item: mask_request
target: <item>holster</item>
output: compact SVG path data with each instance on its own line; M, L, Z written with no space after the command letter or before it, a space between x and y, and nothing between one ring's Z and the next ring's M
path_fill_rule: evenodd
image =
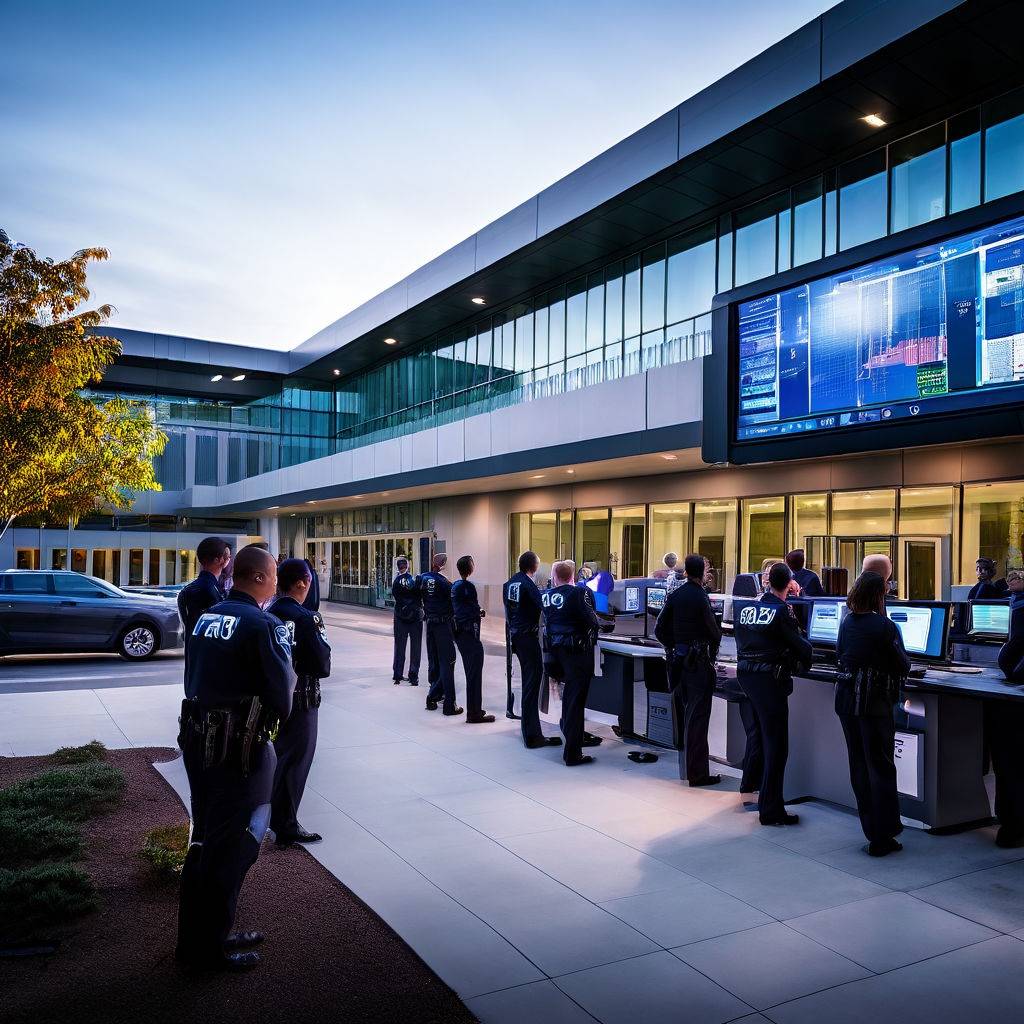
M682 670L688 672L693 672L710 662L711 658L709 645L703 642L695 641L675 645L673 657L673 662L681 666Z
M305 711L317 708L322 704L322 697L320 680L312 676L299 676L293 696L293 710Z
M204 712L200 710L198 701L184 701L182 711L182 735L194 737L202 742L203 768L207 769L228 762L235 764L246 777L252 769L256 755L261 747L275 738L279 725L278 717L264 709L259 698L254 696L234 706L208 709Z
M887 673L883 673L869 667L841 669L836 686L845 685L848 689L851 706L848 713L860 716L870 713L870 705L884 704L893 705L899 701L902 680Z

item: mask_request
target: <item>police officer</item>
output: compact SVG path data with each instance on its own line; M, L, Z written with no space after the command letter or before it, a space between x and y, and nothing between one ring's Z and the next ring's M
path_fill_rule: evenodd
M521 731L524 744L530 749L546 746L558 746L562 742L560 737L545 737L542 732L539 714L539 701L543 672L543 660L539 637L539 626L542 607L541 594L535 582L535 577L540 565L539 557L532 551L525 551L518 559L519 570L503 586L503 598L510 645L519 662L522 680L521 713Z
M416 578L410 575L408 559L398 558L396 565L398 572L391 589L395 601L394 616L394 628L393 683L398 686L404 677L406 644L408 639L409 651L409 671L408 680L411 686L418 686L418 676L422 645L422 600Z
M984 702L986 736L996 779L995 810L1000 825L996 839L996 845L1006 848L1024 847L1024 696L1011 700L990 699ZM1007 572L1006 583L1011 601L1011 615L1008 640L999 651L998 664L1007 680L1018 685L1024 684L1024 570L1012 569Z
M278 722L289 717L295 678L291 665L291 640L282 621L259 607L274 595L277 579L275 560L266 552L249 546L237 554L232 595L201 615L192 630L179 741L190 786L192 829L181 877L177 958L189 965L202 968L240 970L256 966L259 955L247 949L263 940L258 931L230 935L240 888L248 870L255 862L268 825L276 757L271 739Z
M321 597L319 580L312 560L307 558L303 560L309 572L310 578L310 584L302 603L303 607L312 612L318 612L319 610Z
M793 688L792 675L794 668L811 666L812 647L801 634L795 615L785 599L793 574L785 562L776 562L768 572L768 589L760 600L743 605L734 623L737 654L737 682L751 703L763 749L764 768L759 790L758 808L761 825L792 825L798 822L798 816L786 812L784 804L784 779L788 750L788 697Z
M426 698L426 710L433 711L437 709L438 701L442 700L443 713L447 716L459 716L465 710L456 704L454 676L456 653L453 631L454 614L451 595L452 587L441 571L447 563L447 554L439 553L433 556L431 571L420 575L417 580L417 586L422 596L427 635L428 663L433 653L434 665L428 665L428 674L431 678L431 685Z
M482 705L482 673L484 665L484 651L480 636L480 622L485 614L479 603L476 587L469 579L476 567L472 556L466 555L459 558L456 565L461 578L452 585L452 601L454 616L454 632L455 642L462 659L466 680L467 723L477 724L495 722L495 716L484 712Z
M585 736L585 707L594 667L594 650L600 625L589 589L573 585L574 566L571 562L563 561L555 564L553 570L555 586L541 594L547 643L550 655L563 682L562 730L565 740L563 759L566 766L575 766L593 762L593 757L582 753Z
M306 608L305 599L310 591L313 577L306 561L294 558L283 561L278 567L277 596L268 610L285 624L292 641L292 662L297 678L290 715L282 724L274 743L277 761L271 805L270 826L275 835L278 846L317 842L322 838L319 834L308 832L299 825L297 815L316 748L319 706L321 702L320 679L328 677L331 669L331 650L321 615Z
M197 545L196 553L200 568L199 575L179 592L177 602L179 613L184 629L186 660L191 636L197 621L202 614L225 597L220 578L227 568L231 560L232 550L230 544L221 537L206 537Z
M684 560L685 582L669 595L656 623L655 635L665 648L669 662L672 693L677 709L683 712L682 735L685 752L687 778L691 788L719 784L722 776L709 774L708 732L716 677L714 663L721 640L721 631L703 584L705 566L703 556L689 553Z

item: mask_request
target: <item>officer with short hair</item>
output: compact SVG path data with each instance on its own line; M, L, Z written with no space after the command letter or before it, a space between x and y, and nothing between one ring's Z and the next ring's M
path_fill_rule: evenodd
M392 584L392 595L395 601L393 630L394 634L393 683L398 686L404 677L406 644L408 639L409 653L409 669L408 682L417 687L422 645L422 622L423 618L422 601L417 579L410 574L408 559L401 557L397 561L398 574Z
M453 584L451 594L454 616L454 634L455 642L462 659L466 680L466 691L467 723L483 724L495 721L495 715L485 713L482 707L482 675L484 664L484 649L480 637L480 622L485 614L479 603L476 587L469 579L475 568L474 559L467 554L458 559L456 566L461 578Z
M743 604L733 621L737 652L737 682L751 704L763 748L764 768L759 791L758 808L761 825L792 825L798 822L798 815L787 813L784 803L784 778L788 752L788 697L793 691L792 672L810 667L812 656L811 646L802 635L793 610L785 601L793 573L784 562L776 562L768 573L768 589L759 600Z
M197 577L179 592L177 602L179 613L184 629L186 664L191 635L196 623L201 615L215 604L224 599L225 594L221 586L220 577L231 561L232 551L230 544L221 537L208 537L201 540L196 549L197 560L201 567Z
M422 597L426 625L428 662L433 651L434 664L428 666L428 673L436 671L426 698L426 710L435 711L441 699L444 716L459 716L465 710L456 704L454 674L456 651L453 630L454 611L452 605L452 585L444 576L441 571L447 563L447 554L437 553L432 557L431 571L420 575L417 580L417 585Z
M721 631L703 584L705 569L704 558L698 554L688 554L684 560L685 582L669 595L656 623L655 635L665 648L669 664L673 699L678 712L682 711L681 730L685 753L687 779L690 787L717 785L722 776L709 774L708 734L716 677L714 663L721 640Z
M562 714L562 729L565 740L563 759L567 767L591 763L594 757L582 753L585 736L585 707L594 668L594 650L600 625L589 589L573 585L573 564L562 560L553 567L554 587L541 594L547 645L557 673L563 681Z
M280 619L260 608L275 592L277 577L275 560L266 552L250 546L237 553L232 596L202 614L193 627L178 740L190 786L192 824L189 845L181 875L177 958L198 968L240 970L256 966L259 955L246 949L264 938L258 931L230 935L240 889L248 869L255 863L268 825L276 759L272 739L280 722L289 716L295 680L289 632Z
M542 596L534 580L540 564L539 557L531 550L519 555L518 570L503 586L503 601L508 629L509 643L519 662L522 677L521 716L521 731L524 744L529 749L547 746L558 746L562 742L560 736L545 737L542 732L539 714L539 702L543 671L543 659L539 639Z
M331 670L331 649L320 612L308 610L305 600L311 588L313 576L305 560L294 558L283 561L278 568L277 596L268 610L285 624L292 641L292 662L297 678L291 712L280 728L274 743L277 761L271 805L270 826L280 847L321 841L322 836L301 828L297 816L315 751L318 725L318 709L321 703L320 679L328 677Z

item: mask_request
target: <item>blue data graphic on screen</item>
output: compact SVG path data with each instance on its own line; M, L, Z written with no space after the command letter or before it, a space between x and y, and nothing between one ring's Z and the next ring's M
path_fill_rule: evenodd
M738 305L738 397L737 440L744 441L961 410L1015 398L992 393L1024 386L1024 218L1018 218L934 245L897 255Z

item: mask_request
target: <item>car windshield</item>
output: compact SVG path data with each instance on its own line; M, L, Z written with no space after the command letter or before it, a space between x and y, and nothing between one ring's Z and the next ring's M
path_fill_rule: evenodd
M69 573L54 573L54 592L61 595L85 597L116 597L125 596L120 590L104 580L79 574Z

